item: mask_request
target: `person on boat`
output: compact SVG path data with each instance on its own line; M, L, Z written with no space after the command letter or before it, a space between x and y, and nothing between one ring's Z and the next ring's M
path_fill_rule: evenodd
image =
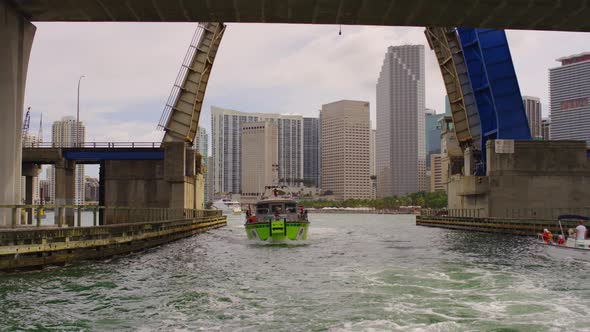
M565 239L563 235L560 235L558 236L557 245L564 245L565 243Z
M543 233L542 236L544 242L546 243L550 243L552 240L553 236L551 232L546 228L545 228Z
M586 236L587 230L583 223L583 220L580 219L578 222L578 225L575 230L576 238L576 240L585 240Z

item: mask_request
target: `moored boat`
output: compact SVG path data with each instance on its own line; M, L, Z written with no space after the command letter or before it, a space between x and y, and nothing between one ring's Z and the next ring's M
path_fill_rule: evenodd
M255 206L255 214L249 209L246 214L246 219L245 228L247 233L248 239L263 242L277 242L300 241L306 240L309 226L309 221L307 217L307 211L302 207L298 207L291 194L287 192L283 186L266 186L265 192Z
M590 221L590 218L576 215L560 215L558 218L558 223L561 234L555 237L546 229L543 234L539 234L540 242L545 246L547 254L558 259L569 259L590 261L590 238L586 238L587 232L579 237L577 233L574 229L570 229L567 238L563 229L562 220L576 220L581 221L580 226L585 222Z

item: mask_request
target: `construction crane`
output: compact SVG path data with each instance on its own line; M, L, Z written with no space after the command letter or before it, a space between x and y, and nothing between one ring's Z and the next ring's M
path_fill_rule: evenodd
M40 122L39 126L38 137L37 139L39 143L43 142L43 129L42 116L42 112L40 115Z
M30 124L30 111L31 107L28 107L27 111L25 115L22 131L22 141L24 145L26 138L27 137Z

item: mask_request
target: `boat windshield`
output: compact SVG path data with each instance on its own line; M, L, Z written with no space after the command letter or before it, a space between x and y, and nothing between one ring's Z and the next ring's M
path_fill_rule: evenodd
M269 205L267 204L258 204L257 206L256 213L259 214L268 214L269 210Z
M286 203L285 205L287 213L297 213L297 210L296 203Z

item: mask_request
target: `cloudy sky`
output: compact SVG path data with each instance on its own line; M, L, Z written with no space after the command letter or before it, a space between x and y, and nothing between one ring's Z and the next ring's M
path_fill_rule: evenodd
M44 141L50 140L51 122L67 115L75 115L78 76L82 75L80 117L87 127L87 141L159 141L162 133L155 130L165 103L197 24L147 23L36 23L37 29L29 66L25 105L32 108L31 133L37 133L40 113L44 113ZM317 116L322 104L342 99L368 100L374 120L375 86L386 48L391 45L414 44L427 45L422 28L342 26L342 35L338 35L338 26L294 25L229 24L209 84L200 125L210 129L210 105L245 111L285 113ZM590 51L590 33L507 31L522 94L541 97L544 115L548 116L548 68L557 66L556 57ZM426 106L444 112L444 87L433 52L426 45Z

